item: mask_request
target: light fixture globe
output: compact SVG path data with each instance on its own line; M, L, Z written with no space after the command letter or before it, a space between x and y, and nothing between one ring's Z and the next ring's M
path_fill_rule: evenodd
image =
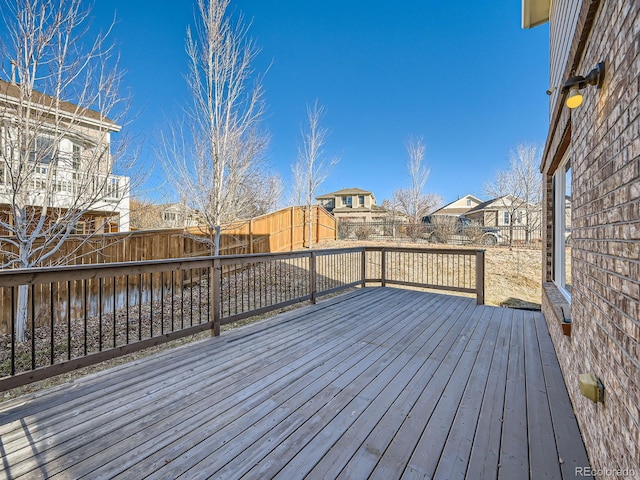
M575 86L570 89L566 100L566 104L568 108L573 109L579 107L583 101L583 97L579 90L578 86Z
M566 101L566 105L571 109L575 108L581 105L583 98L579 91L589 85L597 86L595 88L600 89L604 81L605 67L605 62L601 62L585 76L572 76L565 82L562 88L563 93L568 93Z

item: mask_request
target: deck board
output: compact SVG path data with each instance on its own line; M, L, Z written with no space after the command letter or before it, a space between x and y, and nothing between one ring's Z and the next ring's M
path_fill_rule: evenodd
M589 464L544 319L540 313L475 305L473 299L393 288L367 288L288 312L223 335L167 351L0 405L0 478L187 478L308 479L415 478L572 478L574 467Z

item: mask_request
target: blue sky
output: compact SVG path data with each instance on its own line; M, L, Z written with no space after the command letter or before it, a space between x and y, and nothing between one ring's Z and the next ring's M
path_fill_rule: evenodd
M525 31L520 28L520 0L468 0L460 3L429 0L405 0L401 2L350 0L236 0L231 7L252 21L251 34L262 50L254 67L262 72L270 65L264 83L268 112L263 125L271 134L268 156L272 168L288 182L308 104L317 99L325 108L324 126L330 130L325 153L342 157L321 189L323 193L347 187L358 187L373 191L379 204L396 189L408 186L405 143L410 136L422 136L427 146L426 160L432 171L425 191L438 193L448 202L469 193L483 197L482 188L498 169L507 167L507 153L520 142L544 143L548 127L548 25ZM113 33L125 71L124 85L131 90L134 112L139 113L128 128L144 141L141 161L152 166L152 148L167 118L178 113L188 94L183 76L187 65L184 43L186 26L194 20L191 1L161 2L146 0L98 0L93 11L97 24L109 21L115 12L118 22ZM155 174L144 195L159 198L153 187L161 184L161 175Z

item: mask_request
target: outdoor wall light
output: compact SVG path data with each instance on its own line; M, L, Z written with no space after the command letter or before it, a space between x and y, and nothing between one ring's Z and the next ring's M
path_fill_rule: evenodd
M570 109L580 106L583 100L583 96L579 91L589 85L595 85L598 89L601 88L603 82L605 70L605 66L604 62L601 62L585 76L571 76L564 84L562 90L563 93L569 92L567 97L566 104Z

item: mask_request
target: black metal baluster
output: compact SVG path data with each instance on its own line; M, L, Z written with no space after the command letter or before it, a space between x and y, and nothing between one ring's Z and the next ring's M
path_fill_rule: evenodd
M33 283L31 286L31 353L32 351L31 358L31 368L33 371L36 367L35 356L35 295L35 289Z
M139 293L138 296L138 340L141 341L142 339L142 313L143 297L142 298L143 291L142 276L141 272L138 276L139 283L138 288Z
M103 283L102 278L99 278L99 297L98 301L99 305L99 315L98 313L99 319L99 351L102 351L103 340L102 337L102 321L103 307L102 303L103 293Z
M161 318L160 323L161 321L161 335L165 334L164 333L164 271L162 271L161 274L161 296L160 301L161 307L160 305Z
M150 338L153 338L153 329L154 315L154 311L153 298L154 298L153 291L154 293L153 286L153 273L152 271L149 275L150 279Z
M114 275L113 280L113 347L115 348L117 345L117 331L116 312L117 308L116 287L117 283L116 282L116 278Z
M15 336L15 322L16 318L15 314L16 312L15 301L15 288L13 285L11 288L11 375L15 375L15 343L16 341Z
M87 341L88 333L88 327L87 323L88 311L88 300L87 283L87 279L83 279L83 316L84 338L84 355L86 356L88 352L88 339Z
M125 336L126 334L126 344L128 345L130 341L130 330L129 325L130 305L129 303L130 299L130 287L129 276L128 273L125 277L125 296L126 294L125 303L125 313L126 331Z
M175 305L175 298L174 300L175 293L174 289L175 279L175 273L173 269L171 272L171 285L170 289L171 301L171 332L175 331L174 317L175 309L174 311Z
M50 316L50 364L53 365L55 361L55 341L54 337L55 333L55 327L54 304L54 286L53 282L49 284Z
M70 360L71 358L71 337L72 339L71 330L71 282L67 280L67 359ZM74 283L75 286L75 280Z

